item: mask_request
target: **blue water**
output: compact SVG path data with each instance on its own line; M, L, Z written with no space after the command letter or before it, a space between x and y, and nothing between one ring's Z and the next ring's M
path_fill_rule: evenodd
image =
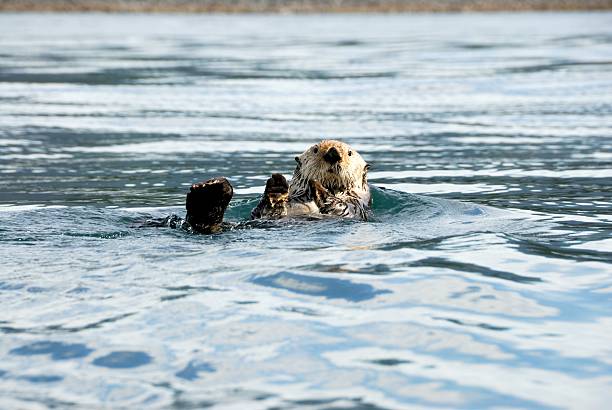
M85 15L0 14L0 408L214 408L231 409L607 408L612 394L612 13L524 13L512 14L293 16ZM294 156L323 137L341 139L353 145L371 165L375 218L370 222L289 220L207 236L166 228L142 228L143 219L184 213L184 196L191 182L226 175L236 188L227 221L244 221L273 171L291 176Z

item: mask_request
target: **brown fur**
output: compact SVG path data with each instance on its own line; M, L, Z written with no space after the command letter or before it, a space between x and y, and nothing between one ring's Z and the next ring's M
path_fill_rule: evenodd
M369 166L363 159L360 154L347 144L337 140L324 140L309 148L296 158L297 165L288 188L288 197L285 202L278 202L277 197L281 189L277 188L286 184L284 178L278 174L269 179L262 200L252 214L252 218L276 218L284 216L310 215L314 214L331 215L367 220L371 203L370 191L367 182L367 173Z

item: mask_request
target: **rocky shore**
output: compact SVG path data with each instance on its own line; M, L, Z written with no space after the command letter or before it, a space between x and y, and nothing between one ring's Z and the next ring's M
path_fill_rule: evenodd
M612 10L612 0L435 0L431 1L427 0L0 0L0 11L81 12L174 12L197 13L275 13L378 12L384 13L401 12L460 12L483 11L520 11L587 10Z

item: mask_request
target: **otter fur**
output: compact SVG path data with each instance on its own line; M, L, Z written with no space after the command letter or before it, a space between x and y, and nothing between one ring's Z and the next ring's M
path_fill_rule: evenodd
M268 180L264 194L259 204L252 212L252 218L275 218L285 216L318 215L329 215L367 220L371 203L370 191L367 181L367 174L369 166L358 153L347 144L337 140L324 140L314 145L295 158L297 164L287 190L287 195L281 200L279 195L287 184L283 176L276 173Z
M267 181L265 190L259 203L251 212L251 219L277 219L285 217L310 216L322 216L326 215L367 220L370 214L371 198L367 177L369 166L359 153L344 142L333 140L324 140L311 147L295 158L297 165L289 184L281 174L273 174ZM185 221L196 231L209 233L221 230L223 215L233 193L231 185L224 177L218 177L201 183L192 185L186 199L187 214Z

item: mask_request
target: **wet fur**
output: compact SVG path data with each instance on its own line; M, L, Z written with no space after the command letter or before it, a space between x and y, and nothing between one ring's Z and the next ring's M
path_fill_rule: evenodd
M212 233L220 231L225 211L233 195L233 189L227 178L219 177L202 182L194 184L190 187L190 191L186 197L186 208L187 212L185 220L193 231L203 233Z
M275 194L281 189L274 189L275 184L282 184L284 178L278 174L273 175L266 185L266 190L258 206L252 213L252 218L276 218L284 216L293 216L315 214L330 215L367 220L371 203L371 198L367 180L367 174L369 166L358 153L347 144L334 140L325 140L314 145L295 158L297 165L294 171L293 177L288 187L288 196L285 202L274 201L270 194ZM337 162L331 163L325 156L334 148ZM275 206L269 206L273 202Z

